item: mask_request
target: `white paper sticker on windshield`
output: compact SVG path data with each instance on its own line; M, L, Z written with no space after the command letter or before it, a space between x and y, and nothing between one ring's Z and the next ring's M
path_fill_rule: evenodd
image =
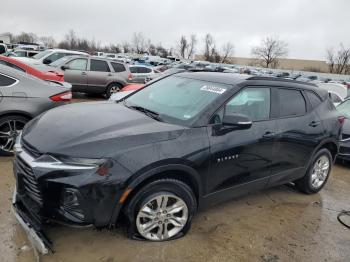
M226 89L214 86L210 86L204 85L206 86L202 86L200 90L211 92L215 93L222 94L226 91Z

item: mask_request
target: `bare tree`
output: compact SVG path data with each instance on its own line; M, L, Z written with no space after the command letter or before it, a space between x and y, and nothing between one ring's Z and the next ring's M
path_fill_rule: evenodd
M345 73L345 72L350 61L350 49L346 48L344 48L343 44L340 44L340 46L337 52L336 59L335 58L336 68L336 72L334 73L340 74Z
M124 53L128 53L131 52L131 46L129 42L125 41L122 43L122 48Z
M181 36L181 37L178 43L178 51L181 58L185 58L186 56L186 54L188 46L187 40L185 36Z
M288 54L287 43L276 38L271 37L267 37L262 39L260 46L253 47L251 51L252 54L263 66L268 68L271 67L275 68L278 65L279 59L287 55Z
M14 37L15 42L19 43L20 42L35 43L38 39L38 37L33 33L27 33L23 32L21 33L15 37Z
M203 55L205 60L211 62L220 62L221 60L220 54L217 52L215 41L212 35L208 33L204 38L204 44L205 46L204 53Z
M195 49L197 42L197 38L195 34L192 34L190 37L190 42L189 40L188 46L187 59L189 59L194 56Z
M132 39L132 43L134 48L136 52L140 54L146 51L146 41L144 35L140 32L136 33L136 31L133 35Z
M221 63L226 63L230 57L231 58L232 58L234 50L234 45L230 42L226 42L228 43L224 44L222 48Z
M333 48L328 49L327 52L327 60L330 73L342 74L346 73L345 74L349 72L350 64L350 48L345 48L343 44L340 44L338 50L336 50Z
M45 46L49 48L53 48L57 46L57 44L55 40L52 36L42 36L44 37L40 37L39 39L42 43Z
M334 50L333 48L329 48L328 50L327 48L327 59L329 71L330 73L334 73L335 69L335 55Z

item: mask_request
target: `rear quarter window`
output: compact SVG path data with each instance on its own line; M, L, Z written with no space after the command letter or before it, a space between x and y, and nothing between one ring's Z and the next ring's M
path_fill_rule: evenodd
M123 64L117 63L112 62L112 64L111 62L114 72L125 72L126 70L125 66Z
M315 108L322 103L322 101L320 97L313 92L311 91L305 91L305 93L313 109L314 108Z

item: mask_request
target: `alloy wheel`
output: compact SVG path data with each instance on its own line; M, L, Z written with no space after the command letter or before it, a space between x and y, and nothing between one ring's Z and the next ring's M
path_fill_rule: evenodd
M115 94L113 93L117 93L122 89L118 86L112 86L109 91L110 95Z
M185 202L177 196L169 194L162 194L153 198L143 205L139 211L137 215L136 221L136 225L139 232L143 237L149 240L158 241L166 240L176 235L183 229L186 224L188 220L188 208Z
M1 122L0 129L0 149L4 151L9 153L13 153L13 147L16 141L16 139L18 135L22 130L26 123L26 122L19 120L9 120L2 123Z
M323 155L317 159L313 167L311 175L311 183L314 188L317 189L321 187L323 185L327 178L329 173L330 163L329 159L327 156Z

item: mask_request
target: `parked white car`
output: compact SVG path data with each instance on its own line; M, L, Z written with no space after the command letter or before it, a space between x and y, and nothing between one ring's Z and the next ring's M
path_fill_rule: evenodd
M88 54L84 52L74 51L62 49L48 49L44 51L37 54L32 57L28 58L29 57L17 57L15 58L25 63L32 65L36 65L49 64L61 58L66 56L79 55L84 55L88 56Z
M158 77L162 75L163 74L159 71L151 67L140 65L130 65L129 68L133 78L132 82L135 83L145 83L148 81Z

